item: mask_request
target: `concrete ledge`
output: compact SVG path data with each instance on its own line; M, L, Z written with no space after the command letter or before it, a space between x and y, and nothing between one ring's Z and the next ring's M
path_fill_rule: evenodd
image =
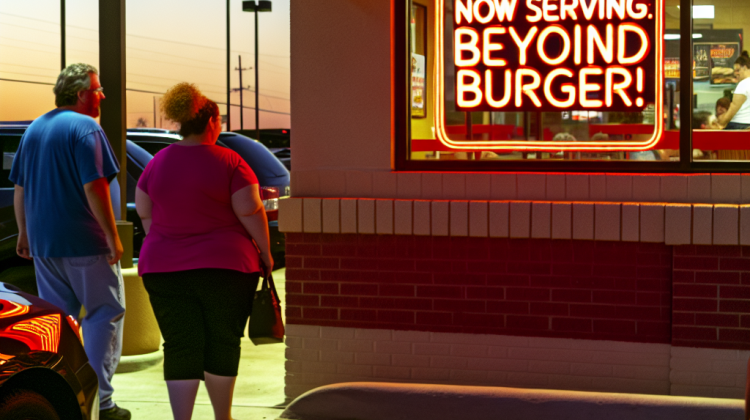
M151 353L138 355L126 356L122 356L115 373L126 373L144 370L159 363L163 360L163 352L160 350Z
M740 400L624 394L461 386L359 382L324 386L308 392L294 400L281 415L280 419L313 420L342 420L355 418L359 420L386 420L399 419L422 420L484 419L523 420L553 419L560 420L634 420L638 419L683 420L702 419L723 420L737 420L743 418L744 401Z

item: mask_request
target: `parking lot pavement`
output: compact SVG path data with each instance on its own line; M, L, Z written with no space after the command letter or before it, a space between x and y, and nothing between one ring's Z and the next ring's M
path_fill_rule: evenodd
M281 344L254 346L247 337L243 337L241 359L233 403L233 417L238 420L274 420L281 414L285 400L284 391L284 378L285 346ZM141 371L115 374L113 384L115 389L114 398L117 404L133 412L133 420L163 420L172 418L166 385L163 379L162 363ZM196 402L193 420L213 419L213 413L205 387L201 385ZM285 301L285 269L275 270L273 276L283 305Z

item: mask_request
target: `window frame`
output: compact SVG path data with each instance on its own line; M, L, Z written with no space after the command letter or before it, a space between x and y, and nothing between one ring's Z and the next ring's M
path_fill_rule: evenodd
M430 161L409 159L411 134L410 47L410 28L411 0L392 0L392 10L393 110L393 169L397 171L444 172L577 172L585 173L598 172L627 173L733 173L750 172L750 161L692 161L692 114L693 78L691 66L680 66L680 152L681 160L676 162L668 161L647 162L641 161L558 161L546 160L502 161ZM693 26L692 8L694 0L680 0L680 35L692 34ZM680 36L680 57L693 57L693 43L692 36Z

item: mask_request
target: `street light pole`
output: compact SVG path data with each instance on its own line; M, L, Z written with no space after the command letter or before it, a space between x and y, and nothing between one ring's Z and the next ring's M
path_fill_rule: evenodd
M65 69L66 65L66 0L61 0L60 2L61 40L61 69Z
M256 140L260 141L259 108L260 107L259 100L259 26L258 22L259 22L258 14L261 12L272 12L272 4L271 0L259 0L256 4L256 0L245 0L243 3L243 11L248 12L255 12L255 70L255 113L256 135Z

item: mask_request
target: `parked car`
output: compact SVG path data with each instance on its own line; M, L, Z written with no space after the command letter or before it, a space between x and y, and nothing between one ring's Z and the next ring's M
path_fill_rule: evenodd
M235 130L234 132L258 141L267 147L282 163L291 172L291 151L290 147L291 133L291 129L260 129L260 139L254 139L257 135L256 130Z
M55 420L60 419L93 420L98 419L99 409L98 380L95 372L89 363L81 342L79 324L71 317L66 317L60 309L39 298L23 292L14 286L0 282L0 419L9 420L44 419Z
M285 239L283 234L278 231L278 204L280 197L290 196L290 176L288 171L280 161L262 144L252 139L237 133L224 132L220 134L217 145L231 149L238 153L253 170L259 181L261 195L269 221L269 231L271 243L271 252L279 267L283 265L285 246ZM152 155L181 139L179 135L165 130L158 132L148 132L141 129L128 129L127 135L128 139ZM128 220L136 220L140 227L140 222L135 211L134 201L135 187L133 183L132 192L129 182L128 191ZM142 237L142 226L140 232L135 232L135 236ZM137 162L138 158L134 156L129 161Z

